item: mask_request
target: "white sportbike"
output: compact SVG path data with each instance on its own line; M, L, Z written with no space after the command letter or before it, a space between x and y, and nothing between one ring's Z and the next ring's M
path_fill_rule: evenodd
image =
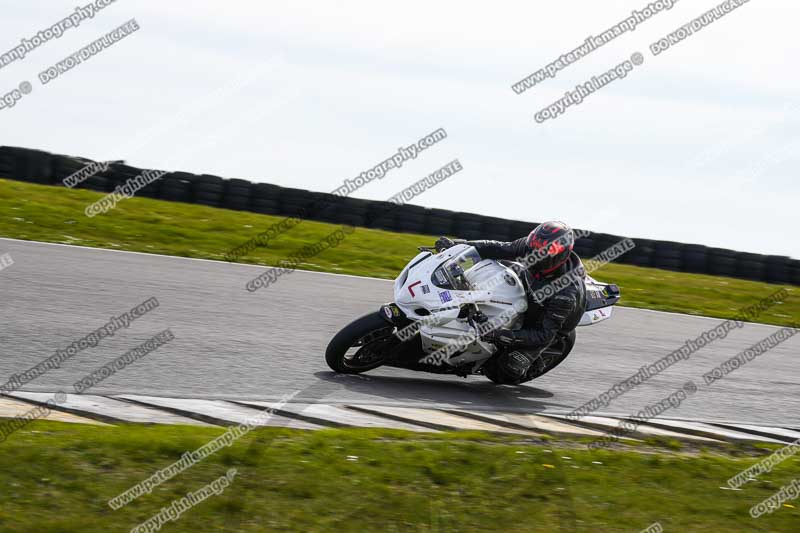
M362 316L343 328L329 343L326 353L326 362L335 372L357 374L383 366L388 366L441 374L466 375L484 375L493 381L500 383L489 362L500 348L480 338L491 329L505 327L513 330L521 328L528 303L526 288L518 274L525 267L518 263L481 258L473 246L459 244L439 253L434 248L420 247L420 252L402 271L394 284L394 302L383 305L379 311ZM594 325L611 317L613 306L621 299L617 285L601 283L586 275L584 281L586 288L586 306L579 326ZM536 363L525 381L538 377L550 371L563 361L571 351L575 341L575 331L559 336L539 354Z

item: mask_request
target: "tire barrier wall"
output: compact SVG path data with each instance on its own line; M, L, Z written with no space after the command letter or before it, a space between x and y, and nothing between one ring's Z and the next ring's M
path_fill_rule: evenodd
M334 195L237 179L226 179L208 174L198 175L182 172L172 172L136 193L144 197L197 204L272 215L294 216L305 206L319 200L322 208L307 217L313 220L400 232L433 235L452 235L469 239L512 240L528 233L537 223L510 220L467 213L409 205L396 206L385 202L339 197ZM617 260L622 263L681 272L707 274L774 283L800 285L800 261L783 256L768 256L676 242L634 239L637 247ZM15 147L0 147L0 177L39 184L62 185L63 179L93 162L85 158L57 155L42 151ZM77 187L110 193L127 180L141 174L142 170L119 162L86 180ZM576 242L576 252L583 257L591 257L624 238L614 235L595 233Z

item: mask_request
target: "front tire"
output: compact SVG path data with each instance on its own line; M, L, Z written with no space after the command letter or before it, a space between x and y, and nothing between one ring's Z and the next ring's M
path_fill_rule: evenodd
M380 367L388 360L391 355L392 348L401 342L394 334L394 327L386 322L379 313L375 312L362 316L349 324L333 337L326 350L326 361L329 367L337 373L358 374Z

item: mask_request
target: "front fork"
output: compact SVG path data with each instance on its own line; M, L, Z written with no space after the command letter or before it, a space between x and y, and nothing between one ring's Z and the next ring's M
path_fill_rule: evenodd
M408 319L404 312L394 303L387 303L380 307L379 313L386 322L399 328L405 327L412 323L412 321Z
M395 366L401 368L413 369L416 362L425 355L422 349L421 341L418 334L415 334L408 338L402 338L398 336L399 343L394 350L392 360L387 362L387 366ZM379 310L380 316L389 324L397 328L397 331L404 329L413 323L397 305L393 303L388 303L381 306Z

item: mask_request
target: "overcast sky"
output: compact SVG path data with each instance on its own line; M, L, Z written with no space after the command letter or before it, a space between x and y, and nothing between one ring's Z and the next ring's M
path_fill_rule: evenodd
M511 85L649 4L647 0L532 2L378 1L191 1L120 0L0 71L0 96L29 80L34 90L11 109L0 110L1 143L99 159L124 159L135 166L220 175L328 192L437 128L445 128L448 138L353 196L383 200L457 157L465 169L415 200L420 205L526 220L561 219L576 227L628 236L692 242L747 251L800 257L797 167L800 160L800 76L798 72L800 7L796 0L753 0L655 58L648 46L718 4L720 0L682 0L525 93L516 95ZM80 0L1 0L0 54L72 13ZM644 63L554 120L538 124L533 115L576 87L637 53L644 53ZM38 73L134 17L142 29L43 87Z

